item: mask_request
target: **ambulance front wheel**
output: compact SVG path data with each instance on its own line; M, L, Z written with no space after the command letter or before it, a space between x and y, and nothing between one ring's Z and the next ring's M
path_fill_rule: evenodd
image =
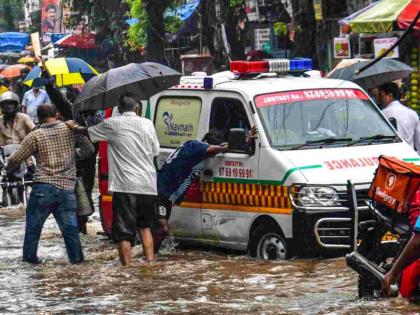
M288 255L287 244L279 228L271 224L261 224L256 227L251 237L250 248L249 254L253 257L266 260L284 260L288 259Z

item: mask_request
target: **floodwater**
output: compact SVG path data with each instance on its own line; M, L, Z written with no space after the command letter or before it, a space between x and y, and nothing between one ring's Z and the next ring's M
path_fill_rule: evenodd
M343 258L328 260L294 260L283 262L272 262L256 261L240 255L225 252L191 249L176 250L169 246L154 264L149 265L142 262L140 250L136 247L134 263L125 269L119 265L116 249L110 242L97 234L101 229L98 216L94 216L88 225L89 235L81 237L87 261L83 265L72 266L68 264L63 242L59 231L52 217L47 221L40 244L39 257L44 261L41 265L34 267L21 261L24 225L24 210L20 208L0 209L0 314L178 314L182 313L203 314L420 314L420 306L411 305L402 299L363 301L357 299L356 283L357 275L346 266Z

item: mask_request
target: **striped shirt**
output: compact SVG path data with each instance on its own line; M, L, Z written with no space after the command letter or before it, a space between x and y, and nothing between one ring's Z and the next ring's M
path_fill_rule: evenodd
M206 156L209 145L207 143L195 140L191 140L186 142L169 156L158 173L158 195L165 198L175 203L180 203L191 185L193 181L202 170L204 166L204 160Z
M90 138L93 142L108 141L109 187L109 191L116 192L152 195L157 195L156 180L156 171L153 163L154 157L158 156L159 152L159 142L153 124L150 120L138 116L133 112L126 112L119 116L115 116L107 119L95 126L88 128Z
M34 183L44 183L53 185L61 189L70 190L74 189L76 180L76 166L75 168L76 153L75 146L77 141L81 151L91 153L93 147L89 140L85 137L76 137L68 127L62 122L58 121L52 123L44 124L39 127L26 136L22 142L20 148L9 158L6 170L10 171L14 169L31 156L34 155L37 163L34 178ZM83 154L82 158L86 158L87 154Z

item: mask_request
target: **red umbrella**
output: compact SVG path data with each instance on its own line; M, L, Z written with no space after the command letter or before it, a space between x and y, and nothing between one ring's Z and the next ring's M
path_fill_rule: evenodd
M398 27L401 29L407 29L411 22L414 20L420 9L420 0L411 0L410 2L401 13L398 17L397 21L398 23ZM419 19L414 27L415 32L420 32L420 19Z
M55 46L62 47L76 48L85 49L94 49L98 48L97 43L96 45L95 38L97 36L93 33L89 33L87 34L70 34L62 38L54 43Z

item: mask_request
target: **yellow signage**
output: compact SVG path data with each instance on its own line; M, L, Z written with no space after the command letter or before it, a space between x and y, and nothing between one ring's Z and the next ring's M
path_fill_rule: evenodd
M163 97L158 102L155 120L155 125L158 138L161 146L166 147L178 147L187 141L196 139L199 124L201 109L201 100L197 98L169 97Z
M323 20L322 7L322 0L315 0L313 1L315 16L315 20L317 21L321 21Z

